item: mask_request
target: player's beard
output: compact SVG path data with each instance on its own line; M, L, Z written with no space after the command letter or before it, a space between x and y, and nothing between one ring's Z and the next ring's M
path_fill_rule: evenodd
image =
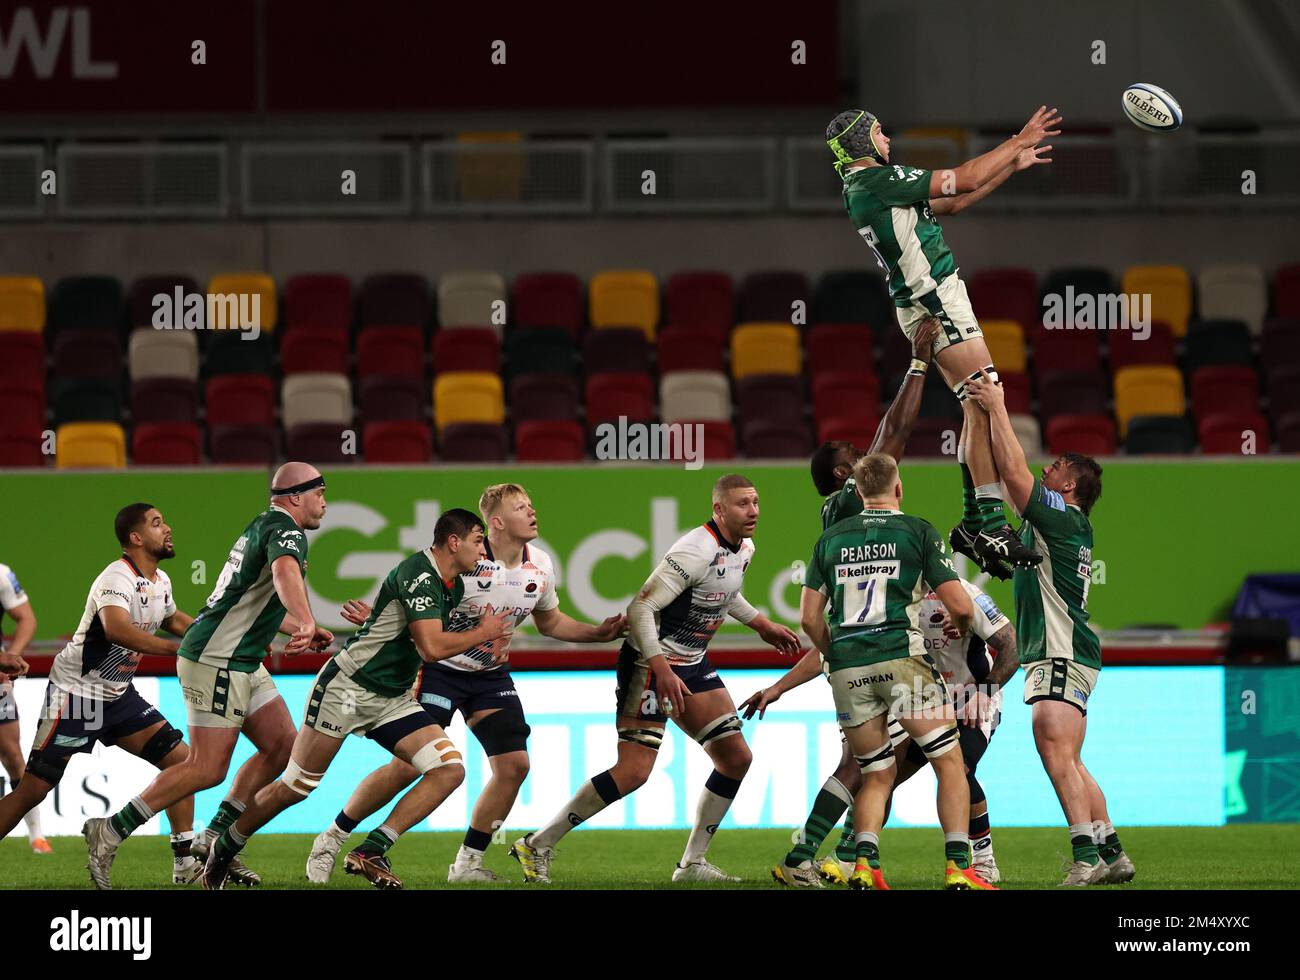
M162 560L174 558L176 553L173 546L162 545L155 549L150 556L157 560Z

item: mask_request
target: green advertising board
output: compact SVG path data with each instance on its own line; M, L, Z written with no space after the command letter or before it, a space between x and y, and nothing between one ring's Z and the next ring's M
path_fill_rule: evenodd
M308 580L319 622L338 627L337 605L351 596L372 597L379 581L402 556L429 544L438 513L454 506L474 509L484 485L513 479L527 486L539 513L540 544L557 560L563 609L593 622L623 608L674 538L710 516L710 488L718 475L738 469L751 477L759 489L761 513L746 590L749 600L785 622L796 622L801 570L818 535L820 503L804 465L743 463L691 471L672 465L595 465L564 467L405 468L341 467L326 470L328 510L322 528L312 535ZM1095 624L1104 630L1158 622L1192 629L1226 617L1243 579L1248 573L1295 571L1300 512L1293 501L1300 482L1300 461L1286 459L1244 462L1106 462L1103 495L1095 511L1094 583L1089 596ZM99 473L3 473L0 482L7 518L0 540L0 561L12 566L33 599L43 641L67 636L79 621L91 580L118 553L111 522L119 507L139 499L158 505L173 529L177 557L166 566L182 608L195 613L209 593L232 543L249 520L266 505L267 473L261 470L134 470ZM959 474L951 462L915 463L903 464L904 508L931 520L945 535L961 513ZM994 599L1011 607L1010 584L991 583Z

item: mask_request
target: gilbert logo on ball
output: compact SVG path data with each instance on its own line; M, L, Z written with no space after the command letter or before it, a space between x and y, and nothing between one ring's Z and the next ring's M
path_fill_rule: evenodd
M1138 82L1131 85L1123 92L1122 107L1128 119L1141 129L1151 132L1172 132L1183 124L1183 114L1180 106L1170 93L1156 85Z

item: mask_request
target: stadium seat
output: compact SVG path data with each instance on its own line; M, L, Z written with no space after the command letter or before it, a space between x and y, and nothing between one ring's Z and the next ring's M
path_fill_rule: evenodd
M918 417L960 421L963 416L961 404L938 370L931 370L925 377ZM901 374L892 379L886 390L891 400L902 385L903 375Z
M202 293L198 282L191 277L178 275L157 275L137 278L130 287L127 302L128 327L185 328L185 297ZM206 323L206 299L198 313L198 324L192 324L191 329L197 329ZM156 305L155 300L164 296L168 298L167 306ZM176 304L176 295L179 288L182 303ZM173 315L169 318L165 315L168 311Z
M589 314L592 327L637 327L644 332L648 340L653 341L659 318L659 297L657 280L650 272L643 270L611 271L596 273L589 282Z
M742 422L742 439L745 455L750 458L761 459L791 459L806 460L811 450L808 428L803 421L795 419L776 420L766 419L753 419Z
M56 432L56 469L76 468L121 469L126 465L125 435L121 426L113 422L74 422L60 425Z
M116 380L122 375L122 352L117 332L100 329L65 329L53 335L52 362L52 374L54 378L98 377Z
M706 332L698 332L688 327L669 324L659 331L657 341L658 369L661 377L679 371L712 371L725 372L725 340Z
M1280 267L1276 270L1274 281L1274 304L1275 314L1279 317L1300 320L1300 263Z
M1046 431L1049 454L1055 457L1068 451L1093 456L1113 455L1116 449L1117 439L1114 419L1108 415L1057 414L1048 421Z
M43 390L46 371L46 349L42 333L10 332L0 334L0 390L6 390L16 380L35 380Z
M1043 281L1040 294L1040 301L1050 296L1056 296L1063 305L1072 296L1076 297L1087 295L1095 296L1116 293L1119 289L1109 269L1098 267L1062 267L1048 272ZM1036 330L1027 328L1031 336L1036 335ZM1044 309L1041 301L1038 309Z
M83 330L101 330L119 334L123 323L123 290L118 280L110 276L74 276L60 279L52 289L49 298L46 334L54 334L68 329Z
M981 327L993 363L1000 373L1006 371L1024 374L1027 369L1027 351L1025 339L1025 331L1017 321L1005 319L990 319L981 321Z
M46 427L46 393L43 376L33 376L6 378L3 389L4 411L0 413L0 432L42 432Z
M444 274L439 281L437 289L438 318L441 328L476 327L491 329L499 339L504 331L505 317L506 285L503 277L495 271L466 271Z
M288 431L303 423L326 422L349 426L353 416L353 404L350 384L346 375L341 374L308 372L285 377L281 386L281 418L284 429Z
M650 348L645 335L640 329L611 327L589 332L583 342L583 369L586 374L617 372L650 372Z
M1082 372L1052 372L1040 377L1038 387L1040 415L1044 422L1049 422L1058 415L1108 415L1106 382L1102 375Z
M1186 369L1189 375L1204 366L1232 364L1249 366L1253 362L1250 334L1245 324L1236 320L1198 320L1191 321L1186 339Z
M0 276L0 331L43 332L46 314L44 285L37 276L13 276Z
M202 459L200 430L193 422L174 421L170 422L137 422L132 433L132 464L137 465L188 466L201 464Z
M117 381L103 378L69 378L54 380L51 388L50 401L57 426L75 422L119 422L121 417L121 390Z
M942 457L955 458L960 435L961 423L953 419L935 418L918 418L914 424L907 446L907 457Z
M860 324L850 323L818 323L809 330L805 340L807 352L807 372L814 376L828 370L851 370L876 374L873 335Z
M813 293L810 323L842 323L865 324L875 333L897 328L895 312L884 281L879 274L861 269L829 270L819 280Z
M433 457L433 439L429 425L421 421L405 420L401 421L372 421L365 425L362 442L365 462L369 464L429 463Z
M510 316L514 328L559 328L564 330L575 340L581 334L584 316L582 282L577 276L566 272L537 272L517 276L513 283Z
M1038 286L1033 271L1027 268L1008 267L983 269L974 272L969 278L968 297L975 315L984 329L986 320L1009 320L1018 323L1022 329L1022 335L1038 328L1042 323L1042 308L1039 302Z
M483 372L460 372L443 374L436 377L433 386L433 411L436 428L441 432L448 425L462 423L491 424L500 426L504 421L504 401L502 381L498 374Z
M1166 323L1156 321L1151 323L1149 334L1144 336L1131 330L1114 330L1108 332L1108 358L1110 369L1113 374L1126 367L1145 365L1157 365L1172 366L1176 365L1175 342L1172 331Z
M1256 265L1216 265L1203 268L1197 276L1197 307L1202 318L1209 320L1235 320L1244 322L1252 335L1259 335L1268 307L1267 284L1262 270Z
M432 301L426 280L419 275L406 273L388 273L369 276L363 281L358 294L358 319L362 329L372 326L412 326L426 332L433 318Z
M1270 436L1268 422L1258 411L1229 411L1214 412L1203 417L1198 424L1198 436L1204 453L1215 455L1251 455L1268 453L1270 446Z
M788 324L778 323L746 323L737 327L731 336L731 371L733 379L739 380L752 375L785 374L799 375L802 370L802 354L798 329Z
M137 426L141 423L195 423L197 419L198 390L195 381L182 377L153 377L131 382L130 398L132 423Z
M878 406L880 402L879 382L874 374L860 371L822 371L813 376L811 384L814 417L819 426L825 420L833 418L869 420L878 417Z
M329 328L349 330L352 324L353 299L351 282L345 275L320 273L294 275L285 280L283 287L283 321L285 330L301 327Z
M359 417L363 425L380 421L425 421L427 412L429 386L422 377L410 375L389 376L385 375L365 375L358 380L358 405Z
M1264 325L1260 340L1260 363L1268 369L1289 365L1300 366L1300 319L1273 318L1267 321Z
M42 451L44 439L41 429L17 430L6 427L0 427L0 468L24 468L45 467L47 458Z
M752 273L744 278L740 287L738 301L738 322L771 322L789 325L793 323L796 310L802 309L806 319L809 288L807 279L802 272L781 270Z
M1274 417L1274 431L1279 449L1284 453L1300 453L1300 411L1293 411Z
M413 326L376 326L363 331L357 336L356 353L356 368L359 378L371 375L396 376L402 375L422 378L424 374L424 349L423 334L420 328Z
M251 333L243 332L225 331L211 336L205 346L201 370L206 378L224 374L271 374L273 370L274 345L270 336L263 334L251 340Z
M579 462L585 458L586 437L582 427L576 420L529 420L519 422L515 429L516 456L519 462Z
M239 296L237 304L218 304L212 308L213 313L219 309L229 311L216 318L218 322L209 322L206 327L211 330L242 329L256 325L264 335L273 332L277 324L278 313L275 282L271 277L264 273L249 272L220 274L211 277L207 285L208 296ZM237 310L238 316L232 316Z
M500 336L489 327L445 327L434 334L431 351L434 376L450 372L476 372L499 373L501 366Z
M1028 375L1023 373L999 370L999 378L1004 391L1004 400L1009 414L1031 414L1030 384Z
M655 416L654 393L650 375L631 373L608 373L591 375L587 378L585 388L586 411L588 431L594 431L598 425L607 422L616 423L620 417L626 416L629 422L653 422Z
M328 422L309 422L293 426L286 431L286 455L291 459L308 461L317 465L336 465L356 463L362 448L357 444L358 434L347 425Z
M1260 394L1259 377L1253 368L1237 365L1201 367L1191 375L1191 389L1193 412L1198 424L1211 414L1223 411L1238 413L1258 411Z
M128 369L130 377L135 381L153 378L185 378L196 382L199 372L199 359L198 342L195 332L182 330L162 330L144 326L131 331L128 341Z
M1032 415L1027 414L1011 413L1010 418L1013 430L1026 456L1030 458L1041 456L1043 450L1041 436L1041 430L1037 421Z
M700 424L703 438L703 461L707 464L734 459L736 452L736 439L734 429L729 421L705 420L681 420L682 426ZM676 442L670 434L670 442L676 453Z
M1101 372L1101 353L1099 332L1095 330L1065 329L1041 329L1032 334L1033 347L1031 352L1035 377L1040 379L1050 372L1071 371L1097 373Z
M874 440L880 421L878 416L833 417L817 420L817 443L847 441L864 452Z
M668 423L690 420L730 422L731 416L730 388L726 375L718 371L681 371L662 377L660 384L660 409L662 420Z
M526 374L515 377L510 383L509 394L509 407L512 417L516 422L528 420L575 420L579 414L579 393L576 379L569 375Z
M1284 414L1300 409L1300 365L1288 365L1268 370L1266 377L1266 387L1269 403L1269 413L1275 419Z
M347 374L349 370L350 350L350 338L347 328L338 326L320 326L302 325L285 332L280 344L281 371L284 376L307 373L324 373Z
M752 375L737 382L735 386L735 402L738 420L738 427L743 435L746 423L758 419L764 419L775 422L786 420L799 421L803 419L805 403L802 378L790 375Z
M1180 338L1186 335L1191 309L1191 290L1189 276L1183 267L1171 265L1132 266L1125 271L1121 289L1128 296L1151 294L1151 320L1165 322L1169 327L1174 337Z
M466 462L485 463L504 462L508 452L508 436L504 426L487 423L457 423L448 425L441 432L440 437L443 458L449 462Z
M228 464L233 465L256 464L269 467L279 460L279 432L274 426L251 424L222 424L209 427L209 456L213 464Z
M210 379L205 386L206 423L209 429L219 426L273 426L275 418L275 392L271 378L260 374L227 374Z
M1128 421L1136 416L1173 416L1181 418L1186 412L1183 379L1177 368L1157 366L1135 366L1121 369L1115 376L1115 413L1120 434L1126 438Z
M1187 454L1193 452L1194 440L1190 425L1184 417L1168 415L1135 416L1129 420L1125 449L1130 455L1161 454Z
M724 343L735 321L735 302L733 282L730 276L721 272L695 270L675 273L667 281L665 288L665 322L690 331L692 335L707 334Z
M511 378L526 374L575 375L577 367L577 356L572 335L566 330L559 328L529 328L512 331L506 340L505 363L505 373Z
M912 357L912 351L910 342L900 329L894 329L885 334L880 359L878 374L882 379L894 378L901 375L909 368Z

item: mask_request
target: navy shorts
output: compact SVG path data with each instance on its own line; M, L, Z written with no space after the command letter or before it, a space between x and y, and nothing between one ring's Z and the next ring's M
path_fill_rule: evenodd
M166 721L162 714L130 685L118 698L110 701L86 698L66 692L52 684L48 684L27 767L45 780L55 784L72 755L91 752L96 742L111 746L121 739Z
M500 709L514 714L521 723L524 719L523 708L512 677L509 670L463 671L426 664L421 674L419 702L435 723L445 728L451 723L454 713L458 710L466 720L475 713L487 709Z
M649 667L640 662L640 654L625 640L619 654L616 691L617 705L616 712L619 717L634 717L645 721L666 722L667 716L659 702L656 677ZM672 665L672 670L693 694L724 688L724 684L706 654L698 663L687 665Z

